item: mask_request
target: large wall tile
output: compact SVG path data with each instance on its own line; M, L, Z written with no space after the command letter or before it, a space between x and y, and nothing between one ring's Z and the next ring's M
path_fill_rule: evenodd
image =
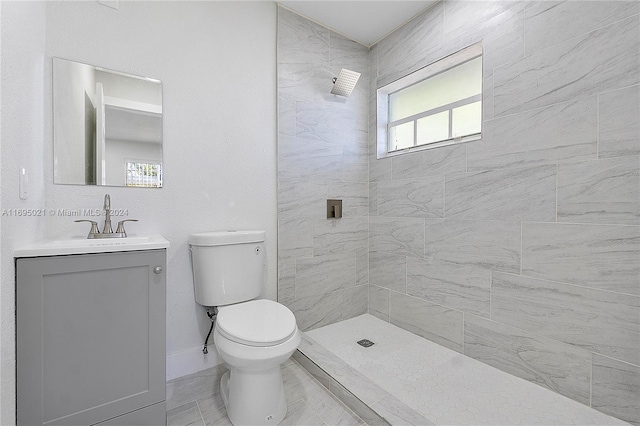
M355 269L356 259L354 251L341 252L343 253L321 255L307 258L298 258L295 262L295 276L302 277L323 273L329 275L335 275L344 271L355 277Z
M522 236L522 275L569 283L606 290L637 295L640 294L640 227L632 226L563 224L523 223Z
M349 39L331 30L330 36L331 48L330 64L333 69L338 71L342 68L346 68L358 72L362 74L356 87L368 85L369 75L369 56L368 58L369 49L355 41Z
M368 247L364 248L356 249L356 285L362 285L369 284L369 254Z
M295 136L296 130L296 98L292 96L281 93L278 93L278 135L286 135Z
M568 165L568 164L559 165L558 172L558 212L557 221L562 222L616 224L640 225L640 156L608 159Z
M453 174L446 175L445 194L445 217L452 218L487 220L503 220L516 221L520 220L543 221L554 221L556 217L555 205L556 201L556 166L542 166L538 167L516 168L475 173Z
M494 69L494 105L496 117L519 112L570 100L574 98L589 96L605 91L638 84L640 77L638 66L640 58L640 40L639 17L637 15L582 36L574 38L534 54L514 63L501 66Z
M425 249L425 255L426 259L433 262L475 266L507 272L520 273L520 224L515 222L491 221L475 221L467 220L447 219L445 220L427 220L425 235L426 240Z
M343 148L345 164L361 163L368 164L369 156L368 133L362 130L359 130L349 137L342 137L341 143Z
M351 287L344 289L344 295L343 312L342 319L344 320L368 313L368 285L358 285L360 286Z
M377 89L437 59L436 53L439 46L444 40L444 11L443 2L440 2L424 13L418 16L382 40L377 44L378 52L378 70Z
M557 1L539 0L526 2L525 26L526 30L525 36L526 54L530 55L545 48L565 41L571 38L582 35L639 13L639 3L635 1Z
M499 369L547 388L585 404L589 404L591 360L591 354L586 350L543 337L538 337L524 331L471 315L466 315L464 327L464 354Z
M338 290L328 294L315 295L303 298L297 298L289 307L295 315L297 322L299 328L303 331L309 330L331 324L342 320L343 310L344 290Z
M640 119L640 84L630 87L606 93L599 95L599 145L598 154L600 158L625 156L630 155L640 155Z
M321 182L313 182L307 181L297 182L286 179L282 179L278 185L278 218L281 220L289 220L297 218L307 218L320 219L326 216L327 183Z
M513 326L539 335L579 346L592 351L632 363L640 361L640 297L620 294L526 277L494 272L492 276L491 290L492 294L491 313L492 320Z
M486 0L482 1L444 1L446 18L445 23L445 33L448 39L469 31L473 31L477 26L481 26L487 22L513 8L522 8L524 4L522 0L510 1L495 1Z
M482 42L483 52L483 75L487 76L492 74L494 68L499 65L512 62L524 57L524 1L481 1L477 2L461 1L445 1L446 14L445 23L447 27L446 42L438 50L436 60L449 55L477 42ZM460 24L456 29L450 27Z
M390 293L389 310L390 322L395 325L456 351L462 352L463 344L463 313L440 305L434 304L418 298L397 293L392 291Z
M293 259L297 257L311 257L313 254L313 220L302 218L294 218L290 219L279 219L278 224L278 259Z
M369 287L369 313L385 321L389 322L389 302L390 292L387 288L382 288L371 285Z
M369 157L369 178L370 182L375 182L383 180L387 180L392 178L392 159L388 158L376 159L376 149L374 145L373 149L373 153Z
M326 102L324 103L308 101L299 101L297 104L296 127L296 136L303 138L320 140L335 143L339 143L343 138L352 136L357 133L358 127L356 119L356 113L344 104L330 103Z
M278 260L278 290L277 297L279 302L287 306L289 306L295 299L295 260Z
M640 389L640 366L632 365L594 354L593 359L593 374L592 407L600 411L619 418L635 425L640 425Z
M368 183L368 163L364 162L364 163L357 162L349 163L343 160L343 166L338 172L333 175L328 173L325 178L328 180L336 180L347 183Z
M320 214L326 218L326 199L343 199L342 209L343 217L351 217L368 216L369 212L369 201L368 197L369 189L369 184L366 182L330 182L328 185L328 192L324 202L324 208Z
M330 31L326 28L306 19L295 13L283 8L278 8L278 63L306 63L321 62L328 63L330 55Z
M280 135L278 143L278 179L280 183L319 182L326 181L327 176L334 176L342 174L343 164L343 148L338 144L309 139Z
M355 286L355 264L350 271L340 271L321 273L310 275L300 276L296 276L295 281L295 291L296 299L306 298L312 296L327 294L342 289Z
M378 214L378 200L377 183L372 181L369 185L369 215L372 216L377 216Z
M368 230L368 225L367 221L360 218L343 218L339 219L326 219L315 222L313 233L313 250L314 256L320 256L328 254L351 252L361 248L367 248Z
M423 177L443 175L447 173L462 172L466 171L466 149L464 145L459 144L435 149L428 149L407 154L403 154L392 157L392 175L393 179L423 178Z
M326 63L311 62L301 63L285 63L278 63L278 87L279 95L286 96L299 100L311 100L322 101L322 93L326 92L327 84L327 80L331 85L332 73L329 67ZM282 133L279 128L279 133Z
M278 8L278 166L279 260L283 266L279 279L282 301L292 308L302 329L326 325L367 310L369 185L368 178L369 145L368 118L369 92L368 49L286 9ZM362 81L351 96L342 102L329 95L333 78L342 66L362 72ZM326 220L326 201L329 197L343 199L343 219L330 221Z
M435 303L462 311L489 318L490 298L490 271L484 268L472 265L461 265L429 262L424 260L408 258L407 263L407 285L406 293Z
M369 280L370 284L403 293L406 292L407 264L407 257L389 253L369 251L370 269L370 275Z
M495 119L484 122L482 140L467 144L468 171L475 171L500 168L582 161L595 159L597 154L597 97L594 96Z
M377 214L380 216L393 217L409 217L440 218L444 217L444 176L434 176L420 179L406 179L387 181L381 181L377 183Z
M369 247L371 251L375 251L392 253L399 255L422 258L424 255L424 219L408 218L393 218L371 217L369 229Z
M484 74L483 77L483 106L482 104L483 112L483 121L485 122L492 119L494 116L493 97L493 76L492 71L490 75ZM486 130L486 124L484 124L485 128ZM484 129L483 132L484 135Z

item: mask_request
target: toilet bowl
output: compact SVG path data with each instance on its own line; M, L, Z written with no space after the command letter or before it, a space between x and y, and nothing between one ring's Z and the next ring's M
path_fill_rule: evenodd
M269 300L253 300L219 308L214 333L214 342L220 356L229 365L229 371L223 375L220 385L222 396L228 416L234 425L275 425L282 421L287 410L280 365L289 358L299 345L301 338L293 313L283 305Z

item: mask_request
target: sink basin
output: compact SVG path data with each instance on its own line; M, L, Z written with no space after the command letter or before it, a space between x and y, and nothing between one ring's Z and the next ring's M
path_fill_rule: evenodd
M158 235L151 236L134 236L125 238L95 239L77 238L57 240L46 240L34 243L24 247L14 250L14 257L28 257L91 253L157 249L169 247L169 241Z
M83 239L53 240L46 243L56 247L75 247L79 246L86 247L119 246L123 246L150 242L153 237L126 237L128 238L94 239Z

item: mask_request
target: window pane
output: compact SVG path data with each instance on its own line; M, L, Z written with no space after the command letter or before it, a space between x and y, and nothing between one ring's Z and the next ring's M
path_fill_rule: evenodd
M443 112L422 118L417 121L417 145L420 145L449 139L449 111L443 111Z
M144 162L130 161L126 161L126 186L141 187L162 187L162 165L157 163Z
M389 147L389 151L393 151L402 149L414 146L414 122L410 122L399 125L390 128L389 135L389 139L390 143Z
M452 124L452 134L454 138L479 133L481 132L482 110L481 102L474 102L474 103L466 105L453 109Z
M478 57L397 92L389 95L389 121L391 122L461 100L477 95L482 93L482 57Z

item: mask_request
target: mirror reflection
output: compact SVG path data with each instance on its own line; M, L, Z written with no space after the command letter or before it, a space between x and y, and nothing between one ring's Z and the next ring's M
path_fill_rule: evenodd
M72 61L53 58L54 160L54 183L63 184L144 187L162 187L162 83L157 80L122 73Z

